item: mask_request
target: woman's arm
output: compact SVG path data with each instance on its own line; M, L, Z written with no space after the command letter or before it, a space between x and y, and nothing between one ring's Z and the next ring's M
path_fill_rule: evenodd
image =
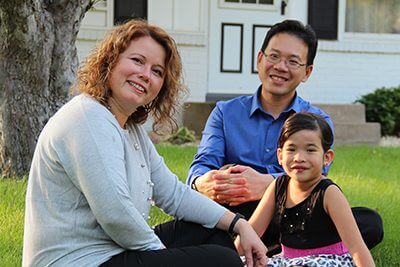
M246 220L242 218L238 219L237 215L236 215L229 211L226 211L217 224L217 228L224 230L233 229L233 232L239 234L236 242L240 242L240 247L241 249L240 254L245 256L246 260L246 266L250 267L255 266L266 266L267 256L266 258L267 249L251 226Z
M126 169L125 153L122 135L112 117L107 110L103 110L102 106L86 103L82 109L76 109L68 115L69 120L62 120L57 126L60 135L57 149L61 159L63 167L71 180L82 193L87 204L96 221L110 238L120 246L126 249L152 250L162 248L162 243L143 217L143 210L138 210L132 197L131 189L128 183Z
M325 192L324 201L324 206L326 211L333 221L340 236L346 247L349 251L356 265L360 267L367 266L375 266L374 261L368 249L363 240L346 198L337 186L329 186Z

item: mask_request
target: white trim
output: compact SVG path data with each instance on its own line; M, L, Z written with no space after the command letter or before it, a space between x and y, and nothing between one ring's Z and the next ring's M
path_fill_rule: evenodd
M346 4L345 0L339 0L338 5L338 41L340 41L342 40L345 27L345 20Z
M318 50L324 51L339 52L361 53L384 54L391 54L400 55L400 46L398 42L394 43L395 42L386 42L370 40L366 41L355 39L350 40L343 40L339 42L337 41L327 41L321 40L319 41Z
M249 3L234 3L226 2L223 0L219 0L219 7L222 8L240 9L245 10L255 10L260 11L258 10L273 11L277 11L280 7L278 4L279 0L273 0L273 4L261 4L255 3L257 4Z
M167 11L165 6L161 10L159 7L160 3L166 5L168 2L164 0L148 0L148 6L149 14L148 18L149 22L159 25L169 32L173 37L178 45L189 46L198 46L205 47L208 42L208 37L207 33L208 29L208 21L207 16L208 4L208 0L170 0L169 3L170 7ZM182 8L182 3L191 6L193 10L187 10L188 14L193 14L192 17L176 15L178 13L183 11L178 8ZM178 23L184 21L184 19L191 19L191 26L187 27Z
M112 28L114 25L114 0L107 0L107 24L108 28Z
M106 10L108 5L107 1L109 0L97 0L94 5L93 8L95 8L97 10Z
M80 40L90 41L94 41L96 42L103 39L105 36L107 32L107 29L105 28L85 27L81 27L81 28L78 33L77 39Z
M195 46L206 46L208 39L207 35L204 33L183 32L176 31L169 31L170 35L171 34L178 45Z

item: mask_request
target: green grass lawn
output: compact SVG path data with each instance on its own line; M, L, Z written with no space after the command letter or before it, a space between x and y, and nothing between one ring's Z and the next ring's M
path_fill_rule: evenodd
M353 206L367 206L378 210L383 218L385 233L384 241L371 251L377 266L400 266L400 242L398 238L400 233L400 197L396 192L400 187L400 148L394 148L359 146L335 147L335 160L329 176L339 184ZM20 266L22 246L24 206L24 198L26 183L24 179L21 180L0 180L0 266ZM195 147L185 146L158 145L157 149L164 158L166 163L170 168L183 182L186 178L187 171L196 149ZM154 207L151 212L150 224L154 225L165 221L170 218Z

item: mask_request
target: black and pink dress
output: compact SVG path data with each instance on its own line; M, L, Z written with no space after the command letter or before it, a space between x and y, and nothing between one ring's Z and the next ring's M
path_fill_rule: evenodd
M315 187L307 198L300 203L290 208L285 208L287 188L290 178L285 175L277 178L275 192L275 216L279 220L282 249L282 253L269 259L267 266L290 266L295 265L318 266L355 266L355 265L347 249L342 242L334 224L330 217L326 212L323 205L324 193L329 186L338 186L329 179L322 179Z

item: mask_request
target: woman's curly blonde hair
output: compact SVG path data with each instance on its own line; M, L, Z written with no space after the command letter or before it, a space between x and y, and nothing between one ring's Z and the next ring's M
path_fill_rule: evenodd
M154 120L153 127L154 132L160 133L167 128L173 131L177 126L174 116L179 105L178 100L186 93L186 89L182 83L182 65L180 56L175 42L169 34L158 26L152 25L141 19L134 19L112 29L108 34L97 46L86 59L78 70L76 88L73 90L90 95L101 103L106 105L109 96L111 92L108 86L108 80L110 75L118 60L120 54L126 50L132 40L142 37L151 37L164 48L166 54L165 63L166 68L164 82L159 93L153 101L144 106L140 106L128 119L127 123L133 123L137 124L144 123L150 112Z

